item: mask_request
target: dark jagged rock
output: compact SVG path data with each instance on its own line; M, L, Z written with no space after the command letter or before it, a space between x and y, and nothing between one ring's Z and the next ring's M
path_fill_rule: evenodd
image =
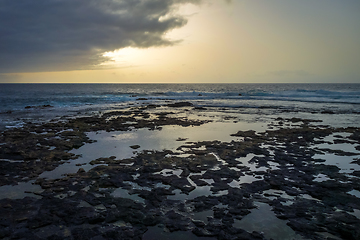
M166 105L169 107L189 107L193 106L193 104L189 102L178 102L170 104Z
M141 148L140 147L140 145L133 145L131 146L130 147L130 148L135 149Z
M50 108L54 106L47 104L46 105L34 106L26 106L25 109L31 109L32 108L37 109L42 108L40 109L46 108Z
M243 137L242 141L222 142L218 141L186 142L176 151L165 150L161 151L146 150L138 153L132 158L118 160L114 157L104 157L92 160L90 164L97 166L87 171L81 168L77 173L69 174L60 179L37 178L42 173L75 158L69 151L91 141L85 134L92 131L127 131L140 128L159 130L161 126L177 124L183 126L199 125L206 122L169 117L169 112L158 112L150 117L146 106L128 110L107 112L100 116L82 117L62 122L52 122L41 125L28 124L18 129L10 129L0 134L0 158L11 161L0 161L0 184L18 184L18 177L36 180L35 184L41 187L42 191L33 194L41 199L26 197L22 199L0 199L0 239L140 239L149 226L160 226L168 231L190 231L200 237L212 237L218 239L266 239L262 234L232 227L235 220L245 218L255 207L255 201L269 204L278 218L287 221L289 226L297 233L308 239L324 239L316 232L327 232L342 239L359 239L360 220L351 214L356 209L360 209L360 199L350 194L352 190L360 190L359 171L347 174L342 173L339 167L326 165L324 160L314 159L315 154L330 153L329 149L313 149L312 145L325 142L321 139L337 132L349 132L351 137L342 137L338 143L359 144L359 130L355 128L338 129L327 126L313 126L310 119L275 119L282 122L284 127L291 123L297 123L296 127L282 128L274 123L277 129L263 132L240 131L232 136ZM239 159L251 153L257 155L248 162L243 163ZM210 212L205 220L195 220L196 215L206 211ZM314 181L318 173L327 176L330 180ZM206 194L196 197L196 187L206 189ZM251 176L258 180L241 183L243 176ZM171 174L178 170L182 170L181 174ZM164 173L158 173L164 169L170 169ZM181 199L175 198L180 191ZM353 164L357 164L359 159L354 159ZM189 155L183 158L182 152ZM339 151L334 154L345 154Z

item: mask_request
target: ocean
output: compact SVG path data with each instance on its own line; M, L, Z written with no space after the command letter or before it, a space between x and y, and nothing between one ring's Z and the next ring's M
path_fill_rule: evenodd
M165 104L170 101L189 101L199 107L207 107L237 109L241 109L242 113L274 115L281 113L297 114L301 113L312 114L339 114L347 116L355 120L349 120L351 124L357 124L357 118L360 113L360 84L0 84L0 130L16 126L20 126L26 122L40 122L74 116L94 114L110 110L120 109L143 104Z

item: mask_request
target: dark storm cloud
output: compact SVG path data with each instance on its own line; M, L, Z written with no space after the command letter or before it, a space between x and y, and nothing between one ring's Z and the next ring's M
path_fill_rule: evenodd
M21 80L21 76L17 74L0 74L0 83L7 83L11 82L12 83L16 83L20 81Z
M180 4L189 3L197 3L201 0L0 0L0 72L35 71L48 71L86 69L99 63L103 60L101 53L129 46L144 48L154 46L170 45L175 43L164 38L164 34L172 29L184 26L187 21L184 17L170 15L174 8ZM167 18L161 20L166 14Z

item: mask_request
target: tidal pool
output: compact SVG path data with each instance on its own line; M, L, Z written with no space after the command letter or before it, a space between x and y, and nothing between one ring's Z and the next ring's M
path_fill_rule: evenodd
M183 239L190 240L216 240L216 238L204 237L198 237L192 233L191 232L181 231L170 232L164 231L163 227L157 226L153 226L155 227L148 227L148 229L145 233L142 238L142 240L185 240Z
M28 197L32 197L40 199L42 197L31 192L40 193L44 190L38 185L33 185L34 181L30 181L28 182L19 182L18 185L5 185L0 187L0 199L8 198L11 199L21 199L28 196Z
M77 159L69 161L62 164L52 171L46 171L40 175L41 178L56 179L61 178L66 174L76 173L81 168L87 171L97 165L90 165L89 162L98 158L115 156L118 160L135 157L137 153L146 150L162 151L166 149L178 154L184 153L175 149L185 144L183 141L178 141L179 138L182 138L189 142L208 141L220 141L229 142L233 140L239 140L239 137L229 136L240 130L248 130L254 127L255 129L264 130L265 128L261 127L259 123L252 123L240 122L236 123L216 122L211 122L198 126L185 127L177 125L162 126L161 130L137 129L130 131L120 131L108 132L104 131L92 132L87 133L88 137L97 142L85 144L78 149L74 149L69 152L81 156ZM135 150L129 146L139 145L140 147Z
M114 192L111 193L111 196L119 198L127 198L143 204L145 204L145 200L137 195L138 194L129 194L129 191L125 189L121 188L117 188Z
M246 215L243 219L239 220L235 219L233 226L237 228L243 229L249 232L256 231L260 233L263 233L265 237L269 239L271 238L275 240L303 240L304 238L293 231L290 227L286 225L286 221L278 219L275 215L271 210L271 207L267 204L259 202L255 202L257 209L252 210L250 214Z
M350 163L355 160L353 159L356 157L350 156L340 156L333 154L327 154L323 155L319 154L315 154L313 157L313 159L322 159L326 161L319 164L334 165L340 168L340 173L351 173L355 170L360 170L360 166L359 165L355 163Z

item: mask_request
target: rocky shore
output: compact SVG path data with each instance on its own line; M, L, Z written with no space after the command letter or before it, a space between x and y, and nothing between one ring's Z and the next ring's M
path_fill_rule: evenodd
M336 128L322 124L319 120L292 118L274 118L267 131L240 130L233 133L234 140L227 142L217 140L193 142L179 136L175 136L180 145L175 151L167 149L159 150L150 149L136 152L135 157L119 159L115 156L94 159L86 164L92 167L87 171L80 167L77 173L70 173L57 179L40 178L43 172L53 170L64 163L73 161L80 157L69 151L95 142L86 133L101 131L119 131L128 132L143 128L161 132L162 127L172 125L191 127L209 124L210 120L198 120L176 115L176 111L207 111L207 109L198 109L185 101L164 106L148 105L91 116L38 124L29 123L20 128L13 128L0 133L0 186L15 186L21 182L31 182L39 187L39 191L27 192L28 196L17 199L6 198L0 199L0 238L5 239L164 239L172 238L207 239L312 239L360 239L360 196L355 196L360 190L360 171L359 164L360 128ZM242 224L256 211L262 210L260 206L270 207L272 215L288 229L288 235L278 235L273 231L245 229ZM344 169L325 160L328 155L351 158L350 168ZM353 151L328 147L336 144L353 146ZM131 145L134 151L141 145Z

